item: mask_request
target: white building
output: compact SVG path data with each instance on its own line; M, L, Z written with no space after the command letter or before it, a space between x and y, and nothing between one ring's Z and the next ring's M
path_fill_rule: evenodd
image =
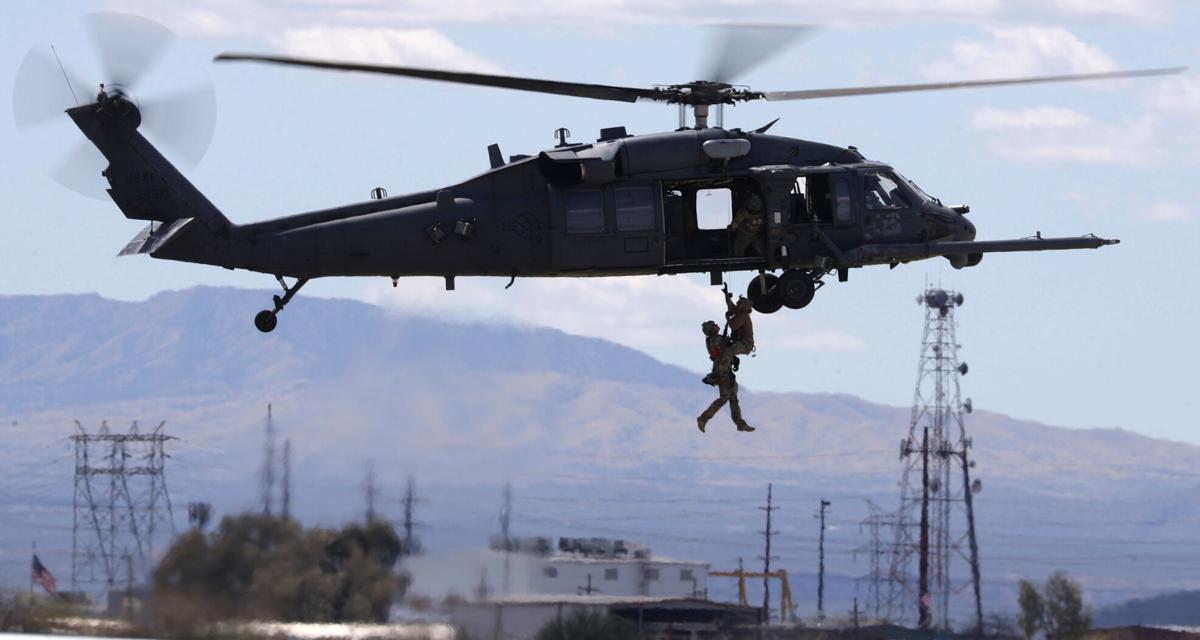
M630 548L622 543L604 547L602 539L588 539L581 545L573 545L570 538L553 550L545 538L514 540L510 553L494 549L430 554L406 558L402 567L413 577L411 592L439 600L451 594L472 599L535 595L590 595L665 598L706 598L709 567L707 563L655 557L641 547ZM542 544L526 544L532 540Z

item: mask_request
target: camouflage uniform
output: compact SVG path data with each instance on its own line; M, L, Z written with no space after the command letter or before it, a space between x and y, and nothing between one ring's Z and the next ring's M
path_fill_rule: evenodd
M738 387L735 376L730 370L722 374L717 374L716 385L719 391L719 395L697 419L697 424L700 431L704 432L707 424L728 401L731 418L739 431L751 431L755 429L746 423L741 414L738 396ZM728 348L729 344L727 339L718 333L719 330L714 322L708 321L702 327L706 336L706 347L711 360L717 362Z
M719 374L731 372L734 359L738 356L751 353L755 349L753 330L753 325L750 315L752 311L752 304L750 300L745 298L739 298L737 303L732 303L732 297L727 293L727 313L728 325L731 332L730 342L714 365L713 372Z
M736 231L733 247L733 254L737 257L745 256L747 247L753 246L758 256L766 257L766 247L763 235L763 230L765 223L762 198L755 194L750 194L745 200L742 206L735 215L730 226Z

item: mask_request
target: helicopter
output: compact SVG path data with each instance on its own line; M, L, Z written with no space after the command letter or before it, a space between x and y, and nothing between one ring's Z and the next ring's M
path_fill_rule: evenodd
M535 154L503 156L497 144L487 147L488 167L481 174L448 186L393 197L377 187L366 201L249 224L235 224L201 193L138 131L142 113L123 83L112 82L90 103L66 109L67 115L106 159L107 193L126 217L150 222L121 252L272 274L284 290L253 321L264 334L276 328L279 314L310 279L341 276L442 277L451 291L458 276L507 276L509 288L518 277L582 277L709 273L711 285L723 285L726 272L757 272L745 293L760 314L806 307L831 274L844 283L854 267L902 264L941 255L955 268L976 267L986 253L1100 248L1120 241L1095 236L978 240L966 206L947 206L887 164L868 160L857 149L769 134L775 121L751 130L723 127L723 107L755 100L786 101L1010 85L1142 77L1182 72L1174 68L936 83L761 92L733 84L734 76L767 58L781 39L762 38L785 31L772 27L733 27L704 80L642 88L260 54L220 53L216 63L245 62L394 76L621 102L654 101L679 108L677 130L632 136L624 127L603 128L595 142L571 143L567 129L557 130L558 144ZM737 216L753 202L759 204L760 227L751 246L736 247Z

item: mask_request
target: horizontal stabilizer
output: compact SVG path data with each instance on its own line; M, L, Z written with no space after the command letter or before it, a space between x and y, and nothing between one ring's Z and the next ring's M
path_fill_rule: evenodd
M142 254L150 254L164 246L193 219L187 218L158 224L152 223L146 227L138 234L119 252L118 256Z

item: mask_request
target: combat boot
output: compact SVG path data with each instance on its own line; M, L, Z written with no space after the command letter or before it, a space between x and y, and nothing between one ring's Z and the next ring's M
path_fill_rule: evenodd
M717 386L719 383L719 375L715 372L710 372L701 380L706 384L712 386Z
M737 431L744 432L752 432L756 430L755 428L751 426L744 422L737 423Z
M708 420L703 416L697 417L697 425L700 432L705 433L706 425Z

